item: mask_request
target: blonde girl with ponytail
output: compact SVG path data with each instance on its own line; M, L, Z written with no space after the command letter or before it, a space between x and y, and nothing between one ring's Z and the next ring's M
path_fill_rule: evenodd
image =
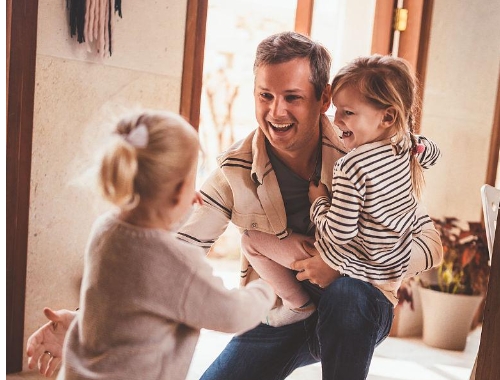
M78 312L43 310L51 321L43 326L28 339L29 367L37 362L41 372L49 376L62 360L62 366L57 379L158 379L185 380L201 327L228 333L241 333L258 325L273 305L276 297L271 287L262 280L258 280L241 289L228 290L220 278L213 276L211 266L206 260L203 250L176 238L175 228L194 203L199 203L200 199L195 190L195 182L199 144L196 130L181 117L169 112L147 110L122 118L117 125L114 134L114 141L104 154L100 165L99 186L103 197L116 206L114 210L103 215L95 221L87 244ZM65 336L64 350L61 343Z

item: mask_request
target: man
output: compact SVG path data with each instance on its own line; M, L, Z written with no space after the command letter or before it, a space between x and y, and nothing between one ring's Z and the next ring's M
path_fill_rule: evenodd
M268 234L270 243L274 246L291 233L313 235L309 214L308 186L311 180L320 180L330 188L334 163L345 153L343 145L325 115L330 103L329 84L330 56L324 47L297 33L285 32L268 37L259 44L254 65L255 82L254 86L255 112L259 127L244 140L234 145L219 157L219 166L201 188L204 205L196 210L178 233L181 239L208 249L224 231L230 220L243 232L243 242L253 236L252 231ZM318 311L305 321L275 328L264 324L232 340L216 360L203 375L201 379L284 379L296 368L319 361L322 363L323 379L366 379L374 349L389 333L393 316L393 306L377 288L370 289L372 298L364 298L360 289L370 285L348 277L341 277L316 254L309 259L296 262L293 268L298 271L297 278L304 281L304 285L318 305ZM432 250L440 251L439 238L428 216L423 214L420 221L425 231L424 237L415 240L414 246L425 249L413 253L409 274L431 268ZM257 275L248 264L246 259L242 258L242 285Z
M324 113L330 106L329 79L331 58L325 47L295 32L285 32L268 37L259 44L254 65L255 82L254 86L255 110L259 128L220 156L219 166L201 187L204 205L197 208L179 232L179 238L208 250L232 221L242 232L243 242L251 238L253 231L266 236L275 244L293 233L314 236L314 229L309 219L308 187L310 181L321 181L329 187L332 181L333 166L336 160L345 154L344 147ZM277 327L262 324L254 329L233 338L221 354L202 376L203 380L251 380L284 379L296 368L321 361L324 379L344 379L353 380L366 378L374 349L389 333L393 315L393 307L376 288L371 289L371 297L360 296L369 292L358 290L367 283L347 277L340 277L339 273L331 268L310 248L311 258L295 262L293 268L317 304L317 312L304 321ZM39 329L29 340L33 345L30 362L35 362L46 349L52 355L42 355L42 370L53 371L60 360L60 340L73 316L70 312L46 312L47 317L61 326L59 330L48 327ZM428 216L420 212L423 234L414 240L408 275L430 268L433 256L439 255L440 245L439 236ZM258 276L242 257L242 284L247 283Z

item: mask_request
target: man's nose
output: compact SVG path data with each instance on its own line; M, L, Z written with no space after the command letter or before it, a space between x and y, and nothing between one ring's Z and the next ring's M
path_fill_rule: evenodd
M286 103L284 99L281 99L275 98L271 105L271 113L272 117L278 117L285 116L286 114Z

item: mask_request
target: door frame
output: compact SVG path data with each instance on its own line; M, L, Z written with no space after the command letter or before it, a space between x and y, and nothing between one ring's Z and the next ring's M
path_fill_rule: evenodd
M18 372L22 370L24 351L23 347L28 235L33 122L34 108L38 0L7 0L7 42L6 46L7 70L7 124L6 165L6 305L6 373Z

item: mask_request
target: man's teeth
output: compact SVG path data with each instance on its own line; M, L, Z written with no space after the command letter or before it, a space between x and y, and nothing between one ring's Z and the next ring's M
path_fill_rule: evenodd
M285 129L291 126L294 123L284 124L277 124L269 123L274 127L272 128L281 129Z

